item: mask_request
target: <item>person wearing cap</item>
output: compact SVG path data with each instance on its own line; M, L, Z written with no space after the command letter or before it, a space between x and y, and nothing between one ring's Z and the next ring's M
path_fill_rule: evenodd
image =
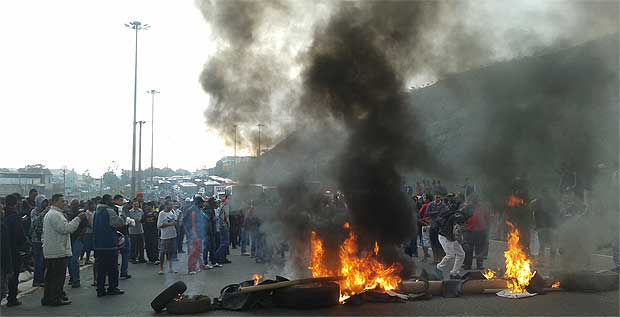
M144 208L144 193L142 192L138 192L134 201L137 201L139 205L139 208L143 210Z

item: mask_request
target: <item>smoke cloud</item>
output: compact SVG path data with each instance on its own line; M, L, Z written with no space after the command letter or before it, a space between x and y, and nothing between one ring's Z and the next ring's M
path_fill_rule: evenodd
M342 231L335 226L349 217L364 246L379 240L385 259L403 261L397 248L404 240L416 235L410 202L400 191L403 172L416 171L444 178L459 177L461 173L478 173L493 190L488 197L499 201L517 172L543 170L541 161L556 161L566 153L575 158L574 164L586 168L596 154L592 151L600 130L587 130L595 124L596 111L582 106L592 102L606 106L608 101L596 100L606 91L588 90L611 79L602 65L583 63L571 75L547 72L554 62L541 58L533 69L521 70L499 66L492 73L493 78L463 84L457 80L445 83L445 96L466 95L473 104L466 110L476 114L471 120L473 140L454 137L438 146L434 129L442 120L442 98L420 112L415 102L424 103L423 96L410 98L406 92L407 87L443 78L450 74L480 67L494 62L570 46L618 30L617 2L473 1L469 2L405 1L321 2L314 4L290 1L204 1L197 2L213 32L219 50L205 65L199 81L212 99L205 112L207 125L232 145L235 125L239 127L237 145L252 150L256 143L256 123L266 124L260 139L265 148L294 131L321 130L320 135L339 139L338 147L329 149L330 170L335 184L345 195L351 214L336 219L321 213L321 208L313 205L304 187L303 166L282 185L282 209L268 215L264 226L272 228L273 235L291 242L293 250L307 249L309 229L316 229L329 241L337 241ZM521 104L510 103L513 94L527 94L540 83L539 93ZM574 76L587 69L598 75L566 83L561 77ZM308 262L300 252L293 254L294 267L301 271ZM456 143L468 149L459 151L445 150L445 146ZM566 131L566 126L583 128ZM315 148L315 142L309 140L309 148ZM452 109L456 114L464 109Z

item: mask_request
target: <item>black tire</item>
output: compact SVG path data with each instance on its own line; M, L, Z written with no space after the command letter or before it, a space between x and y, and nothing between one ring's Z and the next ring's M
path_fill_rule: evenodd
M212 307L211 300L208 296L200 295L192 295L190 296L184 295L182 299L178 301L174 300L169 302L166 306L166 311L171 314L196 314L206 312Z
M337 305L339 301L340 291L339 285L336 283L331 282L325 283L302 284L274 290L273 297L274 304L281 307L303 309L317 308Z
M165 289L156 297L151 301L151 306L155 312L161 312L166 306L170 302L174 299L180 294L183 294L187 288L186 284L182 281L177 281Z
M562 273L559 278L561 287L569 291L584 292L600 292L616 290L619 288L619 279L618 274L611 272L601 272L580 271L576 272Z

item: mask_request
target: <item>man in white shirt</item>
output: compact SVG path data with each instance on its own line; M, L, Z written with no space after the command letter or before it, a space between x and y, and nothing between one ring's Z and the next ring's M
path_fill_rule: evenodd
M63 290L69 258L72 256L70 233L76 231L81 221L86 218L86 214L82 211L70 223L66 218L63 211L66 206L63 194L56 194L52 196L50 210L45 214L43 222L42 247L46 265L44 292L44 296L41 301L42 305L57 306L70 304L71 303L66 297Z
M164 210L159 212L157 226L160 231L160 270L157 274L164 275L163 269L166 258L168 259L169 273L178 273L173 270L172 260L174 251L176 246L176 239L177 235L176 228L177 217L172 207L172 203L167 201L164 206Z

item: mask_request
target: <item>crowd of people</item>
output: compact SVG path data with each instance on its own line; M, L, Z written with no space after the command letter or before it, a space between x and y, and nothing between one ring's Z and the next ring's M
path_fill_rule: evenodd
M32 271L32 286L45 288L41 304L45 306L67 305L71 303L63 289L68 271L69 283L73 288L81 288L80 265L92 264L93 282L98 297L123 294L124 290L119 289L119 279L131 279L129 264L151 264L159 267L158 274L178 273L180 268L176 264L179 253L188 253L186 274L195 274L201 271L222 267L231 262L228 258L231 248L241 247L241 255L255 257L257 263L265 260L265 236L259 229L260 223L253 208L249 208L246 213L227 214L227 198L203 197L198 195L180 202L168 196L157 201L145 201L143 193L138 193L131 201L119 194L113 196L108 194L85 201L73 199L68 202L62 194L55 194L49 198L33 189L25 199L18 192L1 198L2 266L1 276L2 298L7 298L7 308L22 304L17 298L19 274L24 271Z
M517 176L511 186L511 192L506 194L506 202L500 207L493 208L490 203L483 201L477 188L467 178L461 187L463 192L451 193L437 180L417 182L415 187L406 187L414 202L414 211L418 227L418 236L405 246L405 252L413 257L419 257L418 250L422 249L424 260L432 255L433 263L441 273L452 278L459 277L463 270L484 269L484 262L488 255L490 234L493 229L500 234L496 238L505 239L509 224L520 230L520 243L527 256L537 255L534 259L538 267L555 265L557 256L562 254L558 239L559 227L571 218L576 216L574 198L573 188L560 186L559 193L562 200L573 197L571 204L558 200L549 188L544 188L534 195L529 194L527 180ZM612 270L617 272L620 267L620 260L617 237L611 236L614 266ZM530 250L532 234L536 234L538 250Z

